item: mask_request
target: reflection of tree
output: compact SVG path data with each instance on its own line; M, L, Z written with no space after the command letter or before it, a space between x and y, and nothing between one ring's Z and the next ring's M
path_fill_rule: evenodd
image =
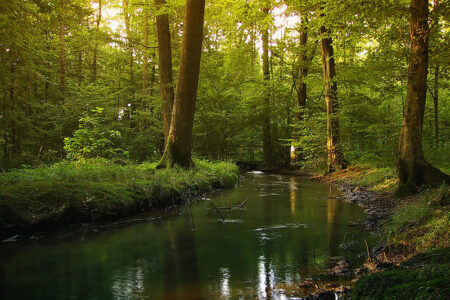
M327 223L328 241L330 253L331 256L336 256L338 253L339 242L340 237L339 230L339 225L335 222L340 219L342 208L342 201L336 198L339 194L335 187L329 186L329 193L327 199Z
M294 177L290 177L290 203L291 213L293 216L295 212L296 202L296 184L295 179Z
M164 286L163 299L171 300L174 299L203 299L201 285L201 281L197 261L194 232L189 230L174 229L166 241L166 249L164 267Z

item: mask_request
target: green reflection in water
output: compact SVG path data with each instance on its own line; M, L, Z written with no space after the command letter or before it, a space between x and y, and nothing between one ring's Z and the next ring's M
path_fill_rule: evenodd
M254 174L247 173L243 176L240 184L237 188L216 193L209 197L217 207L231 206L241 203L246 199L245 210L220 210L227 222L222 222L221 218L208 201L202 201L176 216L106 232L68 239L50 239L16 244L4 244L0 246L0 298L5 299L232 299L243 297L248 298L283 298L282 291L276 290L276 285L285 282L299 281L304 277L322 273L326 270L330 256L347 256L353 264L361 262L356 255L364 252L364 234L359 228L348 227L349 221L358 222L364 219L363 211L355 205L346 203L336 197L340 193L332 186L314 182L304 178L287 176ZM346 242L354 243L350 249L344 250L339 247L347 233Z

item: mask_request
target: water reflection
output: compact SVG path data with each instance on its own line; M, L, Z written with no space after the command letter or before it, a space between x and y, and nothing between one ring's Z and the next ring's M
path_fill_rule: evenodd
M296 197L296 191L297 189L295 179L296 178L292 177L291 176L289 184L290 190L290 202L291 214L293 214L295 213Z
M231 207L246 200L245 210L231 209L222 211L224 218L236 222L222 222L207 200L174 217L111 231L68 240L38 241L22 245L5 245L0 248L0 299L47 299L62 298L87 299L285 299L283 292L276 288L281 282L297 282L325 270L330 256L346 254L356 263L356 255L365 250L361 242L347 251L338 247L347 231L362 242L363 235L357 228L347 226L348 221L358 222L364 217L361 209L352 204L346 204L336 197L339 191L329 186L296 177L246 174L237 189L223 191L210 197L217 207ZM196 231L191 230L194 222Z

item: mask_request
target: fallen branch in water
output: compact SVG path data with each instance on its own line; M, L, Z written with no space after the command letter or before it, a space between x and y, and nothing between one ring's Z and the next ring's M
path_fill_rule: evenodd
M224 221L225 223L225 219L222 214L221 214L219 209L215 206L213 202L211 202L211 203L218 214L221 218L223 223Z
M242 209L247 200L247 197L241 204L237 204L232 206L232 207L230 206L226 206L218 207L213 204L214 207L213 208L209 208L207 209L212 209L227 210Z

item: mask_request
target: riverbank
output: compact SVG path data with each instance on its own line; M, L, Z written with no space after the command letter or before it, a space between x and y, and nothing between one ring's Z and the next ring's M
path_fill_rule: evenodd
M119 165L106 160L89 160L84 162L62 162L49 166L33 169L17 170L0 174L0 238L4 239L14 235L49 229L53 229L83 222L94 222L117 219L130 216L139 212L156 210L182 203L187 199L194 197L214 189L231 187L235 185L240 177L238 169L233 163L213 163L196 159L194 168L187 170L177 168L157 170L155 163L150 163Z
M361 225L370 230L375 230L382 235L382 245L371 245L370 255L364 265L355 271L355 284L352 290L341 295L355 299L448 299L450 295L450 204L450 191L448 186L433 188L424 187L415 195L400 198L393 196L398 182L395 169L366 167L359 166L326 175L314 175L313 179L325 182L337 184L346 196L346 200L357 204L364 208L368 216L366 221ZM313 299L320 299L324 293L319 292Z

